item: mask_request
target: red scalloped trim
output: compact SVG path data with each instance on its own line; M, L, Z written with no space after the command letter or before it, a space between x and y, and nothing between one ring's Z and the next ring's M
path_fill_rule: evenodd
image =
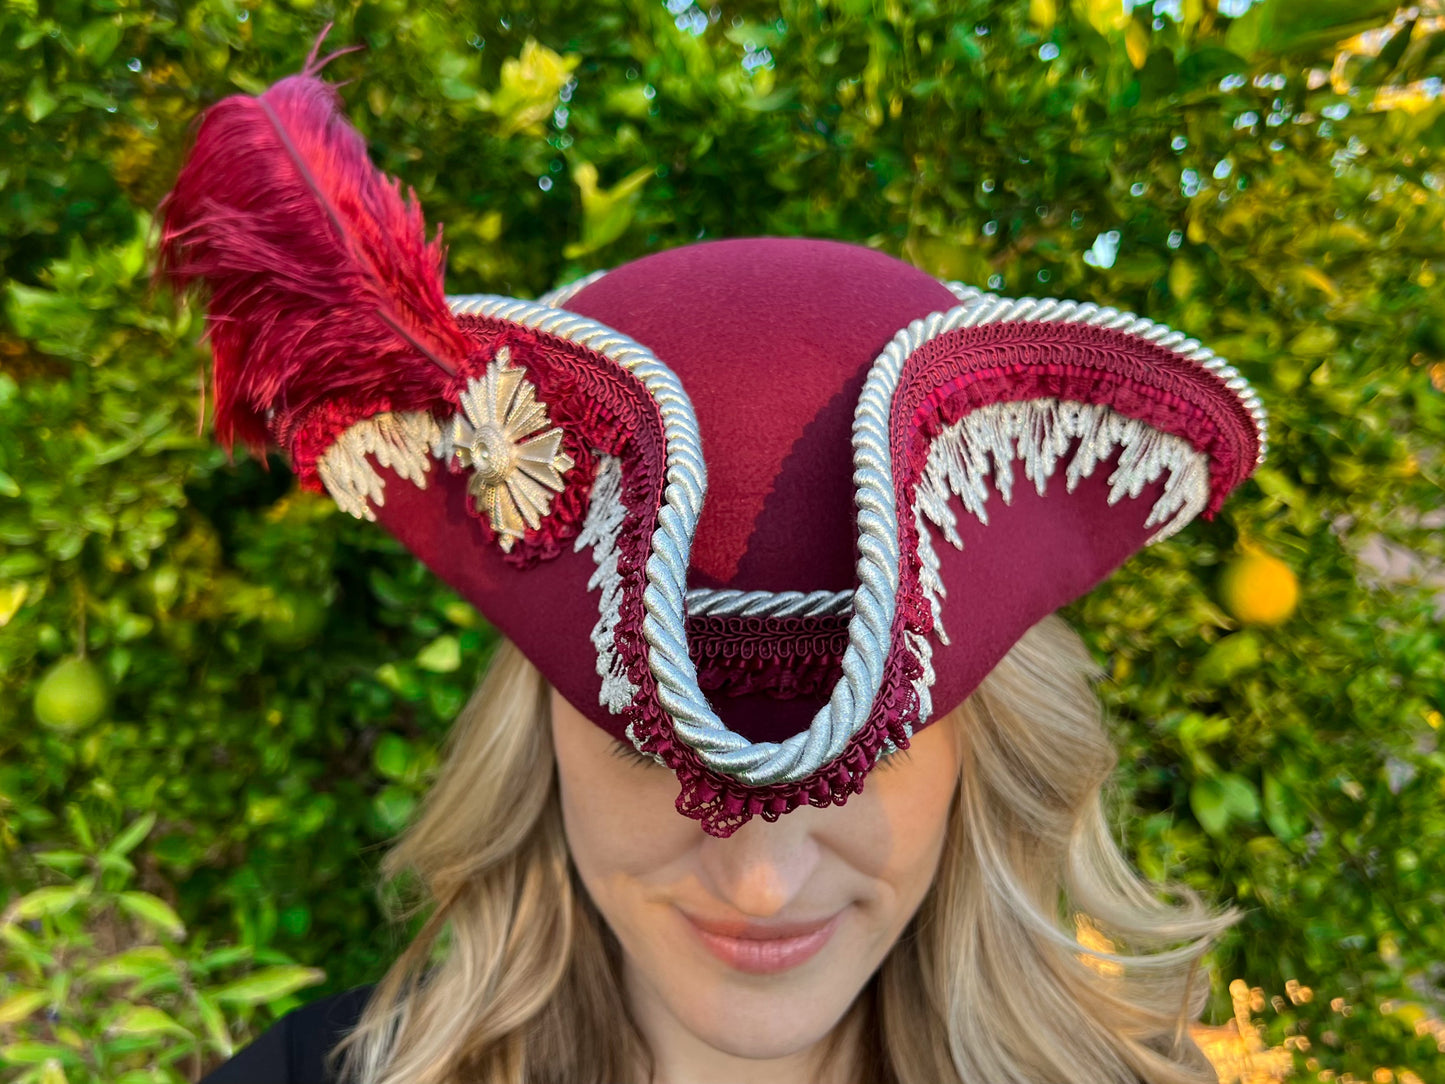
M764 693L780 700L813 695L832 687L841 673L841 660L847 645L847 615L829 615L812 618L794 617L783 618L706 615L687 618L689 653L698 670L699 688L729 696Z

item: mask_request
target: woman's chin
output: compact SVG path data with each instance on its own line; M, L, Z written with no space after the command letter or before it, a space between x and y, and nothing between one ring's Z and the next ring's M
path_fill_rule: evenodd
M691 957L683 952L669 961L665 974L651 984L667 1005L667 1009L691 1034L711 1047L733 1056L752 1059L782 1058L808 1050L826 1038L847 1011L869 977L861 967L863 952L846 937L837 937L799 965L767 971L729 966L705 950Z
M693 992L669 1007L688 1031L705 1044L730 1056L755 1060L781 1059L812 1050L829 1035L848 1008L857 992L813 991L770 994L766 992L725 990L700 998Z

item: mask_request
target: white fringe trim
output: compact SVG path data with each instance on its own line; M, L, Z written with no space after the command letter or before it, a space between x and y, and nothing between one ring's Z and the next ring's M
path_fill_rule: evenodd
M597 652L596 670L602 681L599 701L614 714L622 712L631 702L637 691L637 686L631 682L615 647L614 632L620 618L622 584L617 569L617 543L627 513L621 494L622 475L620 462L616 457L605 456L599 458L586 517L574 545L574 552L590 545L596 568L588 583L589 590L600 587L599 618L590 638Z
M1080 443L1064 470L1066 492L1073 492L1079 483L1122 448L1119 463L1109 478L1111 506L1125 497L1135 498L1167 472L1164 490L1151 510L1145 526L1158 526L1147 545L1167 538L1192 521L1207 505L1209 494L1208 458L1185 441L1100 405L1042 399L982 406L942 431L934 440L915 492L915 523L917 527L920 585L932 613L934 632L942 644L950 643L941 619L946 591L928 522L933 523L954 547L964 548L951 502L954 497L983 524L988 525L987 502L995 489L1006 505L1012 502L1013 462L1022 461L1024 475L1042 496L1062 457L1076 440ZM924 671L915 684L925 720L931 715L932 645L929 638L910 633L907 642Z
M441 427L428 411L400 413L382 412L354 424L339 436L318 460L317 472L328 491L341 509L358 518L375 521L374 507L384 505L384 483L366 456L372 455L379 466L392 468L402 478L424 490L433 456L439 449L443 439Z

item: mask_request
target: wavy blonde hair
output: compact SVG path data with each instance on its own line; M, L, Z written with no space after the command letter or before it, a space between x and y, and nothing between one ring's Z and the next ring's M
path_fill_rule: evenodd
M940 869L919 911L855 1003L846 1028L864 1047L849 1063L858 1084L1061 1084L1212 1084L1217 1078L1186 1032L1209 993L1201 958L1213 937L1232 921L1180 888L1167 897L1132 871L1109 832L1101 796L1117 761L1093 687L1098 670L1077 636L1056 616L1031 629L944 724L959 727L962 766ZM333 1052L343 1080L360 1084L644 1084L651 1061L620 995L619 949L571 869L557 797L546 682L513 646L504 643L452 732L443 769L414 822L382 861L384 896L397 920L428 917L375 990L357 1027ZM1074 934L1082 921L1104 934L1115 951L1082 946Z

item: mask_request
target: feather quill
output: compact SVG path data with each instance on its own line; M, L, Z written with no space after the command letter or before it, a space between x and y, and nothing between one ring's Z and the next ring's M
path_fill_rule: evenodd
M469 348L445 301L443 287L444 252L439 234L429 242L415 196L371 165L361 135L344 119L337 90L315 76L321 66L313 54L302 73L281 80L258 97L230 96L207 111L174 188L161 204L162 228L159 272L181 292L202 284L210 291L207 326L214 358L215 432L228 450L238 440L260 453L271 434L284 441L309 408L325 401L382 409L420 409L439 404Z

